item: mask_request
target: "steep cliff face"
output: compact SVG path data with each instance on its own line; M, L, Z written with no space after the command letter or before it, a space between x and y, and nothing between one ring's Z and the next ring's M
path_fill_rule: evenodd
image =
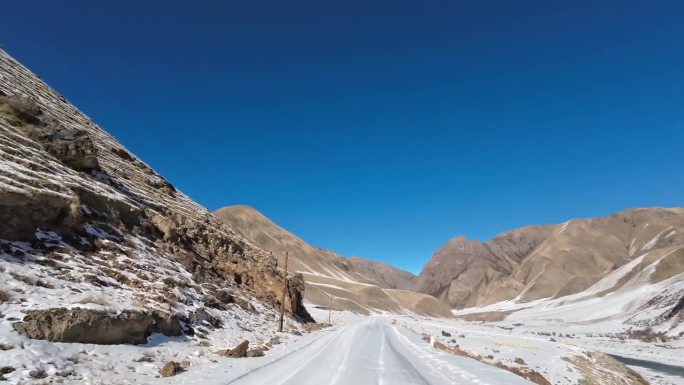
M684 209L649 208L629 210L603 218L572 220L560 225L526 227L501 234L486 242L469 241L462 237L456 237L436 252L420 274L417 285L417 291L437 296L454 308L488 305L497 302L516 298L521 301L531 301L544 298L561 297L583 291L621 266L647 253L684 245ZM683 272L681 267L673 267L668 278Z
M205 209L191 200L145 164L38 78L4 52L0 50L0 223L0 279L16 289L11 295L17 301L30 294L20 286L28 281L41 301L29 301L23 312L45 307L74 306L74 294L92 290L105 297L110 308L154 312L191 321L199 314L215 313L212 317L228 317L228 311L243 300L263 305L264 316L278 306L283 289L281 272L276 268L276 260L266 252L246 242ZM289 312L301 320L311 320L301 303L301 296L295 296L298 300L287 304ZM300 292L301 286L288 289L293 293Z

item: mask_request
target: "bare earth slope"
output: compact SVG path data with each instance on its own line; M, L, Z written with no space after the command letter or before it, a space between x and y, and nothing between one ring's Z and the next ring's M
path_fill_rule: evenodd
M434 295L447 302L453 308L481 306L512 299L524 302L547 298L557 298L581 292L620 267L642 255L672 248L684 244L684 208L649 208L628 210L617 214L601 218L572 220L557 226L531 226L501 234L487 242L468 241L462 237L456 237L435 253L418 278L417 291ZM653 276L652 280L661 281L680 274L683 267L676 253L668 257L667 268L662 268Z
M365 260L357 257L346 259L333 252L313 247L294 235L280 227L251 207L245 206L231 206L217 210L214 214L228 225L231 229L262 249L272 252L278 258L282 267L284 250L292 252L288 268L302 274L307 284L306 298L316 304L328 306L332 303L334 308L346 309L361 313L367 313L377 310L396 312L402 312L407 310L421 314L440 316L449 316L448 309L432 297L404 290L412 287L414 276L409 273L384 264Z

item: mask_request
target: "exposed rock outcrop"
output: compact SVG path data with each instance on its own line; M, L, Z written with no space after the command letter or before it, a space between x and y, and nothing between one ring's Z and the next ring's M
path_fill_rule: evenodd
M60 342L72 342L102 344L142 344L147 342L147 338L153 329L154 319L152 315L141 312L127 311L118 314L88 309L77 309L56 308L50 309L29 311L22 321L14 324L14 329L21 334L30 338Z
M302 304L305 291L305 283L302 274L296 274L288 279L288 285L289 293L290 307L295 318L301 322L308 323L315 322L312 317L304 306L299 306Z
M142 344L147 342L147 337L153 333L159 333L169 336L177 336L182 334L182 329L179 319L175 316L171 316L154 313L131 311L112 312L81 308L68 309L64 308L51 308L53 309L30 310L22 321L13 324L14 329L21 334L30 338L60 342L74 342L100 344Z
M42 147L42 149L61 161L65 165L79 171L90 171L99 169L96 146L88 133L84 130L74 127L65 127L57 120L44 113L41 107L32 99L26 96L0 96L0 109L5 115L8 122Z

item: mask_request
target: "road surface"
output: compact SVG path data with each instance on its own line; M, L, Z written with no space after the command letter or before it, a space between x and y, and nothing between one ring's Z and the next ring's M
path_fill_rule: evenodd
M453 385L457 384L528 385L532 383L507 371L490 366L468 358L457 356L435 349L414 333L392 324L380 317L373 317L359 322L350 324L322 334L320 338L294 352L277 357L262 366L255 368L227 383L233 385L289 385L410 385Z

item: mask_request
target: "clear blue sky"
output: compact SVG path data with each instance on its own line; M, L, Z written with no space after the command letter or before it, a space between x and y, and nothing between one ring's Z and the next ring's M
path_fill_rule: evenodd
M256 1L135 1L104 2L92 1L6 1L0 13L0 44L175 185L209 209L248 203L313 245L387 262L416 273L438 247L457 234L484 241L499 232L528 224L559 223L569 218L604 215L630 207L682 205L684 193L684 3L680 1Z

